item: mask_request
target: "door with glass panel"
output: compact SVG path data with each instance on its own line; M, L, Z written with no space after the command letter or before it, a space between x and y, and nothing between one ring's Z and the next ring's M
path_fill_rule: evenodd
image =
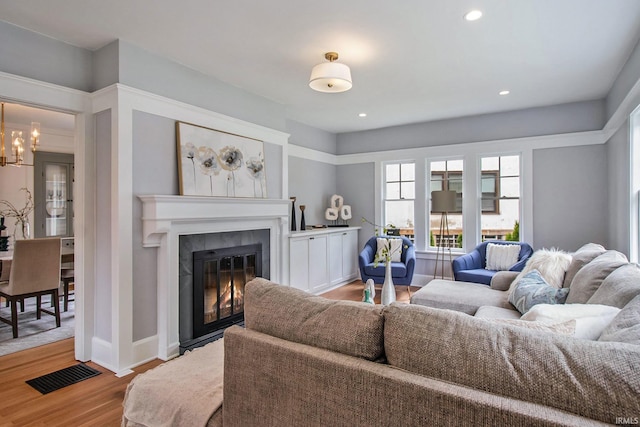
M74 158L72 154L40 152L36 152L34 160L34 190L35 212L35 237L73 237L73 192Z

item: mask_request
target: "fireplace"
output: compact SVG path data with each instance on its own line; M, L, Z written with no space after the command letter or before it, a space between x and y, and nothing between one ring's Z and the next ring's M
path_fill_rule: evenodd
M198 339L209 334L217 332L232 324L237 323L243 320L244 295L244 287L247 282L262 275L262 244L257 244L193 252L193 331L194 339Z
M290 203L289 199L255 199L157 195L139 195L143 205L142 221L143 225L143 247L157 248L157 340L143 343L149 348L158 350L142 350L146 356L167 360L179 354L183 344L194 339L192 324L193 295L192 272L193 264L192 253L198 251L262 243L262 277L284 284L288 284L288 268L289 248L288 244ZM263 236L254 240L255 232Z

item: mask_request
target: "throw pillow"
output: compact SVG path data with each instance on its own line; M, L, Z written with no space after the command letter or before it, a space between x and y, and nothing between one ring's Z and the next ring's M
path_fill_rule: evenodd
M559 289L549 285L540 274L537 270L533 270L525 275L517 281L515 286L509 297L509 301L520 313L525 314L534 306L538 304L563 304L566 299L568 293L567 289Z
M377 238L377 251L375 259L380 262L386 262L386 254L390 254L392 262L401 262L402 246L402 239L394 238Z
M533 307L525 314L520 319L524 320L550 322L559 322L573 319L576 320L576 326L575 337L591 340L597 340L605 329L612 321L621 310L619 308L604 305L590 304L563 304L559 305L547 304L540 304Z
M530 271L537 270L549 285L561 289L566 271L571 261L571 255L563 251L552 248L538 250L534 252L525 265L522 271L513 282L509 292L513 291L513 287L517 281Z
M491 319L490 322L498 324L510 325L533 330L556 333L562 335L573 336L576 328L576 321L573 319L567 321L553 322L547 322L529 321L517 319Z
M486 270L500 271L509 270L512 266L518 262L519 253L521 249L519 245L503 244L496 244L490 243L487 245L486 256Z
M570 291L566 303L577 303L584 304L590 299L601 285L604 279L610 274L621 266L628 263L626 256L619 252L613 250L609 250L600 255L596 258L580 269L571 282Z
M640 295L637 296L622 309L605 329L600 336L598 341L612 341L640 345Z

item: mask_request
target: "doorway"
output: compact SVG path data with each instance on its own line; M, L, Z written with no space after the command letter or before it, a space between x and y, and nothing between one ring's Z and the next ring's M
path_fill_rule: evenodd
M0 168L0 199L8 202L18 210L26 208L28 198L32 198L34 210L27 213L26 220L28 227L25 235L24 227L20 228L17 219L6 214L5 222L10 252L14 239L21 238L46 237L47 220L43 220L49 210L49 230L56 229L47 235L63 237L67 253L73 246L73 211L66 200L72 200L74 175L73 160L76 148L76 118L74 114L62 112L26 105L16 102L2 101L5 105L5 152L8 162L15 161L8 136L15 132L22 132L24 137L23 165L9 164ZM25 312L19 314L18 327L19 337L0 341L0 356L75 336L75 301L70 301L67 297L67 310L62 313L62 326L58 329L48 316L44 316L38 321L30 310L31 301L25 300ZM46 172L43 179L42 168L37 168L39 158L53 160L59 163L50 173L55 170L61 172L65 167L70 173L64 178L55 173L56 185L50 185L51 195L50 200L46 200ZM40 134L33 151L34 140L29 136L33 121L39 124ZM4 304L1 304L2 317L10 317ZM69 220L63 211L70 213ZM76 283L69 283L72 290ZM40 224L45 225L43 234ZM61 299L60 304L62 309L64 303Z

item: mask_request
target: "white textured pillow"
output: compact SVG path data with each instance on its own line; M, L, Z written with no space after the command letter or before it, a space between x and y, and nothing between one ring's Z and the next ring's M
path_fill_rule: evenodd
M621 309L611 306L595 304L539 304L534 306L525 314L521 318L521 320L549 322L560 322L570 320L576 320L575 337L592 340L597 340L604 330L611 322Z
M521 249L519 245L503 244L496 244L490 243L487 245L486 256L486 269L489 270L500 271L509 270L512 266L518 262L518 257Z
M387 254L391 254L391 262L401 262L402 246L402 239L396 238L377 238L377 247L376 260L381 262L385 262L386 258L383 252L386 247L388 250Z
M509 292L513 290L514 284L518 282L522 277L533 270L537 270L549 285L560 289L563 285L565 274L572 260L572 256L565 252L553 248L551 249L543 249L535 251L525 265L523 269L512 283Z

